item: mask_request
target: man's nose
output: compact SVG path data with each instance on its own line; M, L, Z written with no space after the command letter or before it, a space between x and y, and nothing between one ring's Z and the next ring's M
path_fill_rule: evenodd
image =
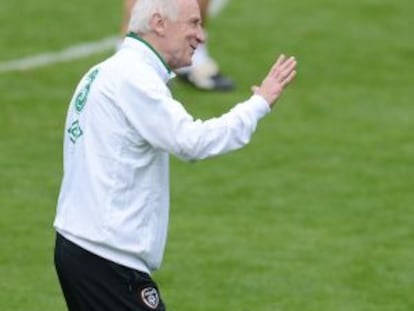
M205 43L206 39L206 34L204 30L201 26L199 26L197 36L198 41L201 43Z

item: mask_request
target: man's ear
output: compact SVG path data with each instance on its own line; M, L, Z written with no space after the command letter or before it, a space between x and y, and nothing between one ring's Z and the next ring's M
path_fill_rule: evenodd
M159 13L155 13L152 17L150 22L152 30L157 34L159 35L163 35L165 31L166 27L166 21Z

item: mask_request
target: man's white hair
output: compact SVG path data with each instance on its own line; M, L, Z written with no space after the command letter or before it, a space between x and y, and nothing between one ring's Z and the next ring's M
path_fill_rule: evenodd
M144 34L148 33L152 31L150 24L150 21L154 14L159 14L163 17L167 18L172 21L176 20L178 15L179 9L178 5L177 0L137 0L133 7L131 14L130 19L128 26L128 32L134 32L138 34Z

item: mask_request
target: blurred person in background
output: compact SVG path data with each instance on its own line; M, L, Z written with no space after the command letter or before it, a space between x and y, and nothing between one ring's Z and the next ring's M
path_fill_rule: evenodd
M80 81L70 102L65 125L63 159L64 171L58 200L55 220L56 240L54 256L55 266L61 288L69 311L131 311L166 310L158 287L151 274L161 266L167 238L170 200L169 161L170 154L184 161L201 160L241 148L249 142L260 119L266 116L295 75L296 61L293 57L280 56L260 85L252 88L253 94L221 116L204 121L196 120L187 112L182 104L174 99L166 83L175 76L172 70L190 65L196 48L205 41L198 2L194 0L138 0L133 8L125 39L115 54L90 69Z
M199 45L193 57L193 62L191 66L186 67L175 70L176 74L183 80L189 83L198 89L210 91L232 91L235 87L234 81L228 77L224 76L220 71L218 64L210 55L207 46L206 42ZM204 30L206 33L206 28L209 9L213 4L217 11L218 7L223 5L228 1L224 0L198 0L200 7ZM124 36L127 31L128 22L131 14L132 7L137 0L124 0L123 16L121 26L121 35Z

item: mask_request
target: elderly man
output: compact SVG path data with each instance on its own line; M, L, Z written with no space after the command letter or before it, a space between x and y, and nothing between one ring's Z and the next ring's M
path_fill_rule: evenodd
M166 310L157 286L150 274L161 266L166 241L169 212L169 154L186 161L200 160L240 148L249 142L259 120L269 113L284 89L295 76L296 60L292 57L280 56L260 85L253 88L253 95L220 117L204 121L194 119L179 102L173 99L166 83L174 76L173 70L190 64L195 50L205 40L198 2L194 0L139 0L134 7L128 28L128 34L118 52L90 69L80 81L71 100L66 121L64 141L64 172L54 225L57 232L55 251L55 266L69 311L140 310Z
M193 56L193 61L192 65L181 68L175 70L175 73L183 80L200 90L209 91L229 91L233 90L235 86L233 80L222 74L216 61L211 56L208 50L207 43L206 42L199 45ZM221 0L198 0L203 24L203 29L206 31L208 13L210 5L218 7L222 4L228 2ZM123 17L121 25L121 34L122 36L126 34L128 24L132 8L137 0L124 0L124 6Z

